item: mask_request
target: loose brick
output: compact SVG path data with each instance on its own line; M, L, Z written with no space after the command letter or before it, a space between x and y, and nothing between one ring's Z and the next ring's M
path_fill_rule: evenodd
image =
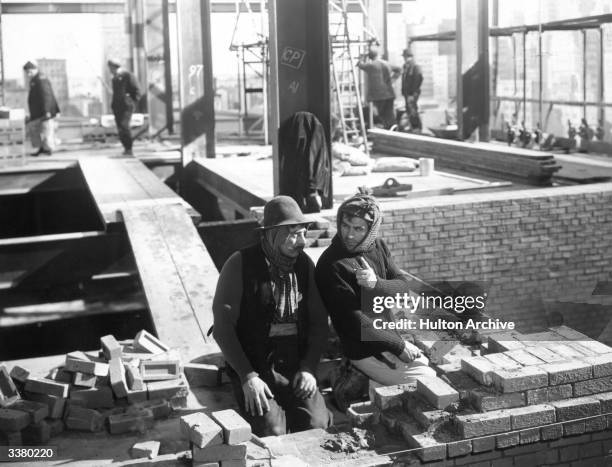
M75 372L73 375L72 384L75 386L87 388L92 388L96 386L98 379L98 377L94 375L79 372Z
M561 423L557 423L545 427L541 427L541 439L544 441L560 439L563 435L563 428Z
M19 410L15 410L4 408L0 408L0 431L11 432L15 431L19 431L26 427L31 421L31 415L25 412Z
M242 460L246 459L247 446L243 444L235 445L227 445L219 444L217 445L213 445L202 448L196 445L192 446L192 455L194 463L197 462L209 462L238 460Z
M63 417L66 399L55 396L51 396L46 394L41 394L25 392L24 395L25 399L33 401L40 403L46 404L48 409L48 417L52 419L59 419Z
M579 359L585 356L585 354L575 349L574 347L567 345L563 342L557 342L553 343L547 343L546 347L555 352L563 356L567 361L572 360Z
M583 357L582 360L586 363L592 366L593 370L593 378L599 378L607 376L612 376L612 354L597 354L599 355Z
M10 409L14 410L18 410L29 414L31 418L31 423L37 424L49 415L49 410L47 404L29 400L20 400L10 405Z
M170 348L154 336L148 332L142 329L135 337L133 344L134 348L137 350L148 352L155 354L162 353L168 351Z
M365 401L367 402L362 402L351 404L347 410L347 414L353 426L360 427L364 425L373 418L375 409L374 404L370 401Z
M586 381L582 381L574 383L574 397L593 395L594 394L612 391L612 376L606 376L608 377L599 378Z
M69 391L69 384L52 381L48 379L30 377L26 380L25 389L27 392L51 395L67 399Z
M461 360L461 364L462 370L478 382L486 386L490 386L493 382L493 378L492 375L496 368L490 361L483 357L466 357Z
M540 345L525 347L525 351L532 355L533 355L546 363L553 363L565 361L563 357Z
M28 370L24 368L16 365L11 369L10 376L14 382L24 385L30 374L29 370Z
M517 335L520 339L523 336L519 333L495 333L494 335L490 335L487 340L489 351L493 353L509 351L510 350L521 349L526 346L516 338Z
M459 440L457 441L451 441L447 443L447 454L449 458L452 458L466 455L472 452L472 440Z
M148 396L148 392L146 388L145 389L139 390L128 390L127 400L129 404L134 404L141 403L147 401Z
M476 438L472 440L472 449L474 453L478 453L490 451L494 449L496 444L495 436L485 436L487 437Z
M570 383L590 379L593 377L592 366L583 361L567 361L569 362L539 365L540 368L548 373L549 381L549 385L552 386Z
M109 370L110 384L116 397L121 398L127 397L128 393L128 390L125 373L125 369L121 359L115 358L110 360L109 365Z
M424 462L428 462L445 459L446 455L447 447L445 443L440 443L427 434L417 434L412 436L411 441L408 441L409 446L416 449L416 455Z
M67 371L64 367L56 367L47 375L47 379L50 379L60 383L73 384L74 377L72 372Z
M5 366L0 366L0 407L5 407L11 404L20 398L17 388Z
M504 394L493 390L489 390L484 388L474 390L470 391L469 399L473 406L480 411L490 411L508 408L521 407L526 405L525 393L521 392Z
M133 445L130 450L130 454L132 458L146 458L153 459L157 457L158 455L161 443L158 441L147 441L143 442L140 442Z
M496 436L496 447L499 449L505 449L514 446L518 445L520 440L518 432L508 433L500 434Z
M598 417L589 418L585 420L585 432L587 433L601 431L606 429L607 425L605 416L596 416Z
M567 400L556 401L549 403L555 408L557 421L562 422L598 415L600 414L600 403L597 399L588 397L583 397L581 398L575 398Z
M184 437L194 443L197 447L202 448L223 443L223 432L222 428L203 412L198 412L193 414L187 415L180 418L180 423L181 431ZM201 461L208 459L197 459Z
M516 370L497 370L493 372L493 378L494 386L503 393L519 392L544 387L548 385L548 375L545 371L533 366L529 366Z
M144 389L146 389L144 384L143 379L138 368L128 364L129 365L125 365L126 374L126 378L129 390L134 391L141 391Z
M113 391L110 387L106 386L102 387L87 389L72 390L70 394L70 400L82 402L84 407L91 409L106 408L110 408L114 407Z
M563 432L564 436L573 436L585 433L586 428L584 421L575 421L573 422L567 422L563 423Z
M530 428L532 429L523 430L519 432L519 444L524 445L538 442L540 439L540 428Z
M22 435L23 441L29 445L39 445L48 443L51 437L51 429L49 424L44 420L40 420L38 423L31 424L22 431Z
M392 407L401 406L402 404L402 397L405 392L414 390L415 384L402 384L398 385L377 387L373 389L373 399L372 401L379 410L385 410Z
M419 377L417 380L417 391L437 409L443 409L451 404L459 401L459 393L456 391L448 384L439 378L429 377Z
M179 379L165 381L151 382L146 384L148 393L148 399L169 399L187 397L189 393L189 387L183 376Z
M180 365L178 361L155 361L150 360L140 362L140 374L143 381L156 381L177 379L180 375Z
M555 408L548 405L534 405L532 406L509 409L505 412L511 416L511 426L513 430L517 430L549 424L555 422Z
M61 419L47 419L47 422L50 428L50 436L53 437L57 436L62 433L63 433L65 429L65 425L63 420Z
M462 438L473 438L493 434L502 433L511 429L511 423L510 416L500 411L496 411L479 414L459 415L457 417L458 428Z
M233 409L228 409L211 413L211 418L217 422L223 429L224 439L226 444L237 444L251 440L251 425L245 420Z
M148 409L136 408L131 408L133 409L125 413L112 415L108 417L109 427L110 434L117 434L134 432L143 433L154 426L154 419L152 411Z
M505 355L511 358L519 363L524 366L536 365L545 363L542 360L531 354L522 348L518 349L504 352L504 356Z
M109 375L109 365L100 359L88 356L86 356L88 360L84 360L70 357L71 353L66 356L64 370L71 372L79 372L103 377Z
M106 359L109 360L116 358L121 358L122 354L122 347L117 341L113 335L107 335L100 338L101 348L102 346L102 351Z
M502 353L485 354L484 358L490 361L496 369L505 369L510 370L519 369L523 367L520 363Z
M24 445L22 438L22 431L0 431L0 446L19 447Z
M138 407L150 410L153 414L155 420L160 419L166 418L170 416L172 410L168 401L166 400L150 400L138 404Z
M97 432L102 430L104 425L104 419L102 415L95 410L77 406L75 405L69 405L66 410L65 423L67 429L92 432Z
M215 365L192 363L188 363L183 366L183 372L191 388L192 387L213 387L219 385L219 368Z

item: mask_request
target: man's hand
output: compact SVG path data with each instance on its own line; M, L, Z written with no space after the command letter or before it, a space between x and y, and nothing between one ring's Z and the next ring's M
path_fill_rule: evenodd
M262 379L256 376L247 380L242 386L244 396L245 408L247 412L252 415L257 415L261 416L265 413L270 410L268 402L268 398L273 398L274 396L266 383Z
M359 256L357 259L361 268L355 271L357 282L360 286L370 289L374 288L376 286L378 279L375 272L362 256Z
M417 347L410 343L405 342L405 346L403 352L397 357L402 361L406 363L410 363L421 356L421 351Z
M317 389L317 385L315 377L309 372L303 371L299 371L295 376L292 384L294 391L294 393L298 398L305 399L312 397L315 393Z

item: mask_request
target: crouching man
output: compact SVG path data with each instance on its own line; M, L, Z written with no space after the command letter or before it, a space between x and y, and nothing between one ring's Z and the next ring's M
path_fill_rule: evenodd
M320 392L314 375L322 352L327 342L327 315L315 285L313 263L304 252L306 228L309 223L294 200L286 196L277 196L265 205L259 243L234 253L224 265L220 274L213 303L214 321L214 336L221 349L228 364L229 373L240 410L251 425L254 433L259 436L278 435L315 428L327 428L333 421Z
M350 364L357 372L349 368L334 386L334 396L340 409L346 409L350 402L363 394L363 374L379 385L390 385L414 382L418 376L435 376L435 371L428 366L428 360L417 347L405 341L396 330L378 329L374 326L374 319L382 317L373 313L373 309L363 309L362 295L367 294L371 297L406 292L412 284L393 262L391 254L382 239L377 237L382 220L380 208L373 197L363 194L358 194L347 200L339 208L337 214L337 233L332 242L319 259L316 269L316 280L321 296L330 315L335 329L340 339L345 356L350 360Z

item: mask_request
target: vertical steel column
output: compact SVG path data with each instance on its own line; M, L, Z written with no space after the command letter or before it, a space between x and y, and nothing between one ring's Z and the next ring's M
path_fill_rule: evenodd
M605 57L604 52L604 34L603 29L600 25L599 32L599 72L598 95L598 99L599 103L603 103L605 100L605 73L604 61ZM598 121L603 125L605 121L605 108L603 105L599 107L598 117Z
M527 88L527 75L526 77L527 70L527 66L526 61L527 63L526 52L526 44L527 32L523 31L522 35L523 61L523 103L522 101L523 109L523 122L526 122L526 102L527 96L526 98Z
M479 69L481 87L479 86L481 94L480 99L482 99L480 112L479 133L479 141L490 141L490 132L489 121L491 113L490 86L490 72L489 49L489 17L488 0L479 0L478 5L478 60L477 65Z
M538 36L538 123L542 129L543 124L543 57L542 34L542 0L539 0L539 13Z
M586 121L587 115L587 107L586 103L587 99L587 43L587 30L581 30L583 38L583 98L583 117Z
M273 192L276 196L280 191L280 180L279 173L280 167L278 143L278 130L280 126L280 107L279 84L279 46L277 26L277 0L268 0L269 34L270 74L270 90L269 94L270 102L270 117L271 131L270 138L273 150Z
M215 122L214 101L215 91L213 70L212 57L211 10L211 0L201 0L201 29L202 27L201 39L203 59L204 101L206 144L206 158L215 158L216 154L215 145Z
M126 0L124 7L125 7L125 31L128 36L129 54L129 58L128 69L135 74L136 66L134 55L134 29L133 25L134 5L134 0Z
M145 111L147 106L146 92L147 90L147 61L145 47L145 33L144 28L145 24L145 15L144 0L135 0L133 20L134 58L136 66L134 70L135 75L143 92L143 97L139 105L139 111Z
M170 43L170 21L169 0L162 0L163 30L163 50L164 70L165 92L166 114L166 126L167 130L170 135L174 134L174 107L173 96L171 52Z
M3 105L5 104L5 83L4 56L2 36L3 36L2 21L2 4L1 0L0 1L0 81L0 104Z

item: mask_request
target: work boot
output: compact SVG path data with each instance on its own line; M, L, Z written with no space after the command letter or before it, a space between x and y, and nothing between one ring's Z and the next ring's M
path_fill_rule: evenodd
M43 148L39 148L37 152L33 153L30 154L31 157L37 157L41 154L45 152L44 151Z
M127 156L133 156L133 152L132 149L125 149L122 154L122 155Z
M340 411L346 412L349 407L352 403L364 400L368 398L368 394L369 378L364 374L355 368L348 361L340 376L334 384L332 389L335 403Z

